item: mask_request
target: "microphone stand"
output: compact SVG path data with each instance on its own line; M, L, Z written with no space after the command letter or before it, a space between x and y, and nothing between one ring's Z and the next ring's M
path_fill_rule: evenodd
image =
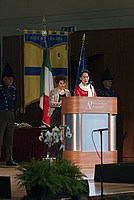
M101 180L101 200L104 200L103 195L103 155L102 142L102 134L103 130L101 128L100 133L101 147L101 178L100 176Z
M102 146L103 148L102 141L102 132L108 130L108 128L105 128L101 129L93 130L93 132L98 132L99 130L100 134L101 146L101 157L100 155L101 159L100 157L101 161L101 171L100 175L101 183L101 200L104 200L103 195L103 151Z

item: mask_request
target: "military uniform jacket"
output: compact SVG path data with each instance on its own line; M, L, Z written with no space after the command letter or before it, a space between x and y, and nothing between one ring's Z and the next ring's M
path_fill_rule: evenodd
M16 92L16 88L13 86L12 86L8 88L6 85L2 84L0 86L0 110L14 110L15 106Z

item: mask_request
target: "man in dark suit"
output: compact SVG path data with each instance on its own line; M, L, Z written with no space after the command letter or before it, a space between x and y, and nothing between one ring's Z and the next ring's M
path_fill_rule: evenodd
M102 88L98 89L97 92L97 96L108 97L114 97L115 95L115 93L113 89L111 89L113 77L111 75L108 69L107 69L105 70L104 70L101 76L101 78Z
M6 156L6 165L12 166L13 165L17 165L14 161L12 157L13 151L13 142L14 124L15 120L14 119L15 98L16 98L16 88L11 84L13 84L13 80L14 74L13 74L11 66L8 64L7 64L4 69L3 73L2 74L2 78L0 88L0 158L1 156L1 150L3 142L3 140L5 140Z

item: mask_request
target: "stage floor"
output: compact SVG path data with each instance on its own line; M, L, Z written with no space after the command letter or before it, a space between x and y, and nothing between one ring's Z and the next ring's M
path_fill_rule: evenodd
M103 183L103 191L104 197L105 199L109 199L114 196L122 195L126 195L131 196L132 199L134 199L134 184L118 183ZM0 165L0 176L10 176L11 184L11 191L12 199L15 200L19 200L25 195L26 195L25 189L21 188L17 185L17 181L15 179L16 174L19 173L17 167L10 167L6 166L4 162L1 162ZM87 179L89 184L89 195L93 200L96 199L101 199L101 188L102 184L100 183L94 182L94 168L90 168L87 170L83 170L83 172L87 175Z

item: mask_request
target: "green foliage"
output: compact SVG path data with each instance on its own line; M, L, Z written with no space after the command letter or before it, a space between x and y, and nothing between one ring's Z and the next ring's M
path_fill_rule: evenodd
M78 194L80 192L84 192L86 191L85 184L85 180L84 182L83 178L86 177L80 170L80 168L70 161L60 159L62 160L57 161L53 166L53 171L54 173L61 174L62 178L61 182L68 194L72 195L70 196Z
M28 190L31 190L33 187L38 186L43 186L48 188L53 194L57 194L58 193L64 189L70 196L74 195L78 194L78 193L86 190L85 183L83 179L85 175L80 171L80 168L70 161L61 159L56 161L51 162L48 160L41 160L43 161L36 160L32 160L31 163L26 163L18 167L21 173L15 175L19 185L24 187Z

